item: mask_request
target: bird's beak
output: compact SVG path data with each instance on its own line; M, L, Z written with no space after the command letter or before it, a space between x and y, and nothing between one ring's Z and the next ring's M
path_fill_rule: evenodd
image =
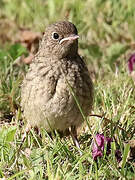
M61 39L59 43L61 44L65 41L70 41L78 39L80 37L77 35L71 35L71 36Z

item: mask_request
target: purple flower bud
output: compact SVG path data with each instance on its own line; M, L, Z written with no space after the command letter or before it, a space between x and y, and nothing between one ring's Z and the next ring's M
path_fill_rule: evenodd
M95 138L92 145L92 156L94 160L97 160L97 157L102 157L103 155L104 147L106 142L107 147L106 152L106 153L108 156L111 152L111 146L112 138L108 137L106 137L102 134L97 134L95 137ZM118 162L120 162L122 159L122 154L120 150L116 150L115 152L115 156Z
M133 54L132 54L128 60L128 67L130 74L134 69L135 57L135 53Z
M103 155L103 154L105 143L107 143L107 152L105 153L109 154L111 151L111 146L112 138L106 137L102 134L98 134L95 136L95 140L92 145L92 155L94 160L98 159L96 158L98 157L102 157Z

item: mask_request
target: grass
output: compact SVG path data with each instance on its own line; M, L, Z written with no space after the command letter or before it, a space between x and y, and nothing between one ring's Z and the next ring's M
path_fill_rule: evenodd
M63 179L68 180L83 179L135 179L135 169L134 158L129 157L130 148L127 142L132 139L135 139L135 100L134 84L127 70L127 60L130 54L134 51L135 23L135 7L134 0L128 0L124 1L120 0L94 0L96 1L88 0L72 0L67 1L57 0L36 1L32 0L26 1L8 0L0 2L0 59L0 178L11 179L40 179L59 180ZM90 116L89 121L90 131L87 125L84 125L79 136L79 140L83 156L80 156L70 137L65 137L61 139L57 133L53 140L47 134L44 129L41 129L42 139L39 138L33 130L30 131L20 151L19 150L25 127L25 123L20 109L20 88L22 80L24 76L24 72L28 67L13 65L16 58L23 54L27 55L29 51L20 44L15 43L17 33L20 27L27 28L36 31L43 32L46 26L51 23L64 18L70 20L77 26L80 35L79 46L79 52L85 59L94 83L95 91L95 96L92 114L96 114L102 117ZM105 155L96 162L93 160L91 150L92 134L95 135L97 133L103 133L113 139L111 155ZM122 154L122 161L118 163L115 157L115 149L119 149Z

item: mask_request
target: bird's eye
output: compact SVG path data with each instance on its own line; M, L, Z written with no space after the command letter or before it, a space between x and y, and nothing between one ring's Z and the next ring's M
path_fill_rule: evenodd
M52 33L52 38L56 40L59 38L59 34L55 32Z

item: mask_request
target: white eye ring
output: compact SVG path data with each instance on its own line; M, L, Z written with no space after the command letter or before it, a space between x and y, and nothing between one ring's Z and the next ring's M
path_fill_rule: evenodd
M52 38L55 40L58 40L59 38L59 34L57 32L53 32L52 34Z

